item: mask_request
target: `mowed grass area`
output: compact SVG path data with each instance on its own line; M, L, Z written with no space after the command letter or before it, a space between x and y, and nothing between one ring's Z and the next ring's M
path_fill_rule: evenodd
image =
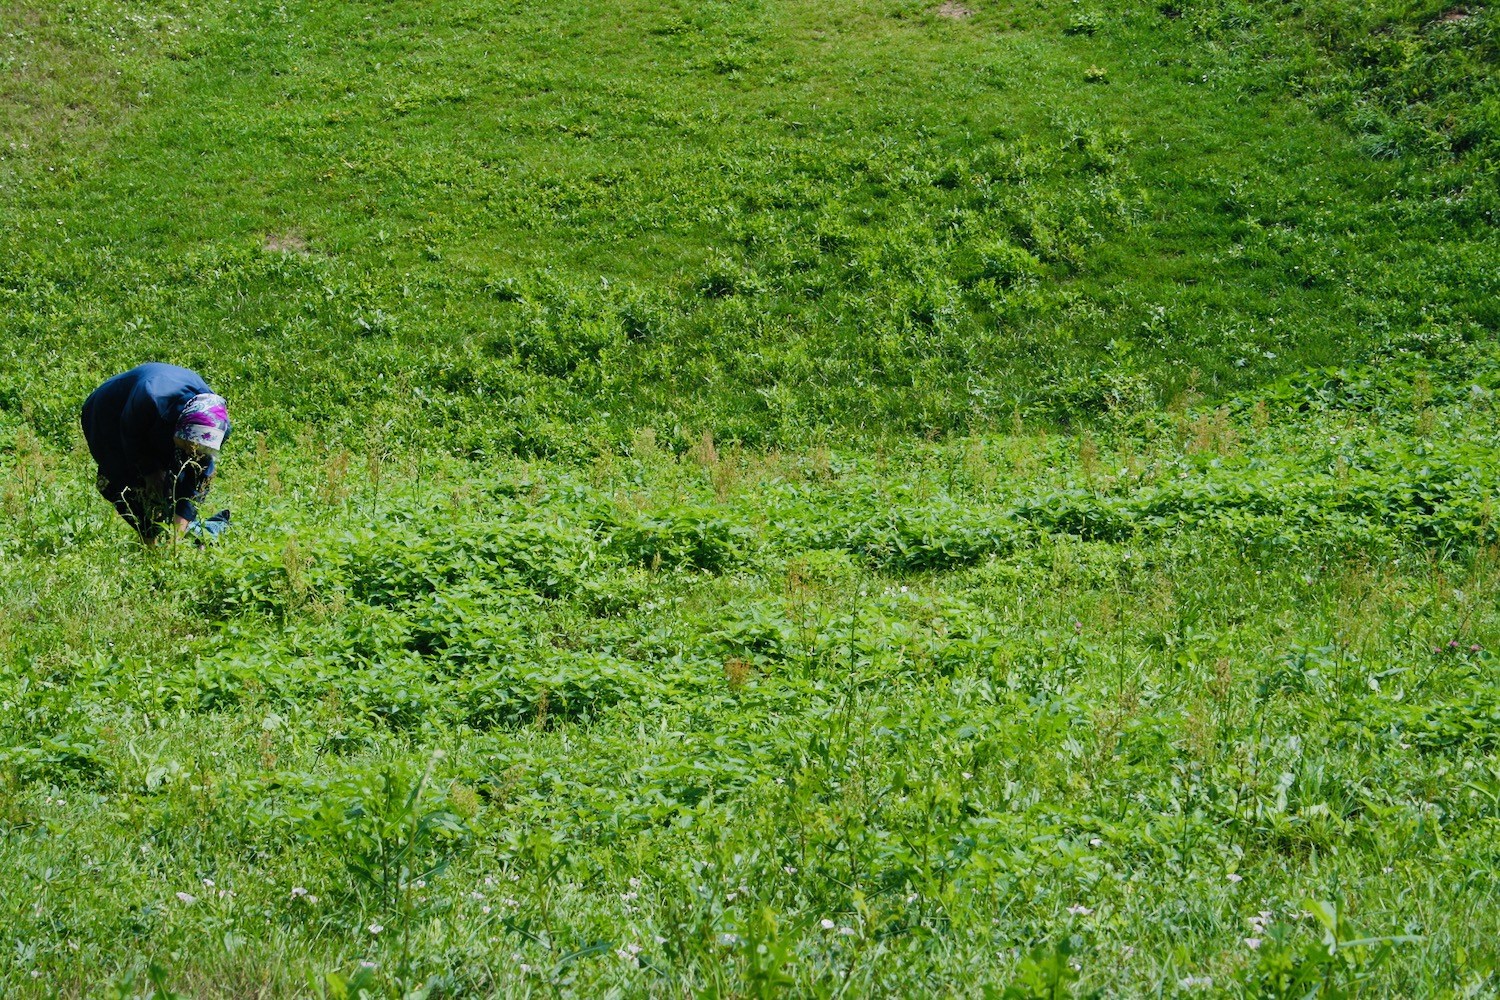
M9 996L448 996L1485 997L1500 994L1495 836L1500 827L1500 729L1495 180L1494 13L1435 4L966 4L967 17L912 3L195 3L0 1L0 719L0 991ZM94 492L75 412L97 380L149 357L196 366L228 399L237 424L214 494L236 517L222 546L144 552Z
M35 428L66 446L77 400L101 377L146 355L171 356L208 373L237 401L243 426L287 443L310 421L361 442L373 427L475 453L589 454L651 425L684 448L704 429L751 446L812 444L846 428L931 434L1004 426L1014 411L1055 420L1168 401L1189 384L1212 395L1309 364L1337 363L1382 347L1482 338L1496 327L1495 230L1483 167L1369 157L1354 137L1292 95L1310 87L1321 57L1302 31L1195 11L1179 17L1133 6L975 5L972 17L947 19L920 4L499 4L76 4L56 10L12 6L10 127L31 149L5 149L0 174L15 214L3 237L4 332L17 349L0 369L7 419L28 403Z

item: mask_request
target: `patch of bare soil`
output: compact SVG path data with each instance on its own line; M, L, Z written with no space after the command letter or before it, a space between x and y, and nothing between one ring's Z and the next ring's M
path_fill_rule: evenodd
M308 252L306 239L300 234L294 231L284 233L267 235L262 243L263 249L269 252L305 254Z
M956 20L969 18L975 14L973 10L951 0L947 0L941 6L936 9L936 15Z
M1440 15L1436 19L1436 23L1443 24L1449 24L1459 22L1466 20L1471 16L1471 12L1465 7L1460 6L1451 8Z

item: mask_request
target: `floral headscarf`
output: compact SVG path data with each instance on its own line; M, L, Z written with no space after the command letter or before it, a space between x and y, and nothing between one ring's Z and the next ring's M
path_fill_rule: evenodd
M214 393L204 393L195 396L187 403L177 421L175 432L177 440L195 444L216 453L221 447L230 429L226 400Z

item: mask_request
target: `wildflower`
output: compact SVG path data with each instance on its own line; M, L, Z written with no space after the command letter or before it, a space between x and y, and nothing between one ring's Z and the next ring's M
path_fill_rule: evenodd
M1236 873L1231 871L1226 877L1229 882L1236 883L1243 881L1243 877Z
M623 902L630 902L638 898L638 893L633 891L620 894L620 897Z
M232 898L236 895L234 891L221 889L217 893L218 898L223 899Z
M1090 839L1090 846L1094 847L1098 847L1102 846L1103 842L1101 838L1096 838Z
M379 967L376 962L367 960L362 960L359 966L363 969L373 970Z
M1093 909L1082 904L1075 904L1068 907L1068 913L1077 916L1087 916L1093 913Z
M962 778L966 781L972 780L974 774L966 771L961 773Z
M653 938L655 942L659 945L665 944L667 939L660 935L654 935Z
M519 901L515 899L507 897L501 901L503 905L512 908L518 908L520 905Z
M486 915L490 914L492 910L492 906L486 905L481 908L482 913Z
M1124 958L1131 958L1135 951L1134 946L1126 945L1122 949L1122 954Z
M907 895L905 900L907 904L915 903L919 898L919 893L914 892Z
M782 869L784 873L788 875L792 875L796 873L798 869L794 866L789 865L785 865Z
M186 892L179 891L175 894L177 899L183 903L189 905L196 902L197 897Z
M1211 988L1213 984L1213 980L1211 976L1197 976L1189 975L1178 981L1178 986L1183 989L1191 989L1198 987Z
M480 892L476 891L470 892L470 898L476 900L480 900L484 899L484 895Z
M857 931L850 927L840 927L837 934L844 936L853 936L857 935Z
M1244 943L1252 950L1257 950L1261 945L1263 939L1256 937L1248 937L1244 939Z
M203 878L202 881L202 885L206 888L213 888L215 884L214 880L210 878Z
M484 880L484 885L488 887L493 887L495 883L493 877L486 876Z
M291 889L291 896L295 898L307 895L307 891L304 887L298 886Z
M1471 644L1470 649L1470 653L1481 651L1481 646L1478 644Z
M1382 874L1390 874L1394 871L1393 867L1389 866L1382 867Z
M314 904L318 903L319 899L318 895L309 895L305 897L308 904Z
M1074 621L1074 628L1075 632L1081 632L1083 626L1081 621Z
M419 879L412 883L412 886L418 889L425 889L427 885L425 879Z
M519 964L519 969L522 974L529 974L532 970L532 966L524 963Z
M725 933L720 935L720 943L727 946L731 946L735 944L739 941L739 937L732 933Z
M628 883L632 889L638 889L642 883L642 879L637 877L628 878Z
M370 934L375 935L379 935L384 930L383 926L377 923L372 923L367 928Z
M835 921L825 918L820 921L820 927L825 930L833 930L836 926Z

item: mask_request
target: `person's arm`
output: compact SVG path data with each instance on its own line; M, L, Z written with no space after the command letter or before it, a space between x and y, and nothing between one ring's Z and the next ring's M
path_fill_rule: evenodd
M174 522L181 531L197 519L197 504L203 501L209 492L216 469L216 459L209 456L190 457L179 466L173 483L174 513Z

